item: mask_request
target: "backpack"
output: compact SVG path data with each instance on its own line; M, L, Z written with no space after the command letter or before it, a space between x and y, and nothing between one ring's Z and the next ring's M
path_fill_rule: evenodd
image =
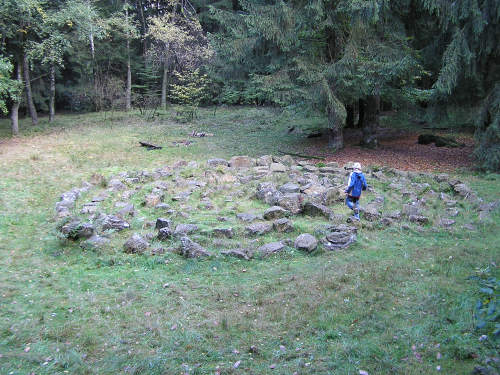
M347 189L347 193L351 195L353 197L360 197L362 191L366 190L367 187L365 178L363 174L361 173L356 172L352 172L349 181L349 185Z

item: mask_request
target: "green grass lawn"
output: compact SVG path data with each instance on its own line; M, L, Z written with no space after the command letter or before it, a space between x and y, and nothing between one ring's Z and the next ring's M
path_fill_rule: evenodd
M61 194L98 173L108 176L123 171L156 168L182 159L202 161L218 156L276 154L279 149L299 153L312 141L286 130L292 124L315 123L315 119L294 119L294 123L285 121L270 109L240 108L219 108L214 117L213 110L200 110L199 118L189 125L175 122L171 111L162 112L153 122L145 122L138 113L61 115L53 126L44 121L35 129L26 121L21 122L22 136L10 140L8 120L0 122L0 374L360 374L360 370L373 374L470 374L475 366L485 366L485 361L499 368L490 358L498 357L499 343L492 338L492 325L477 330L473 312L480 295L478 282L468 278L475 275L500 277L500 215L497 209L490 221L478 225L478 231L429 229L422 232L391 227L380 231L362 230L357 243L345 251L308 254L295 252L260 260L247 261L232 259L187 260L171 253L158 256L123 254L119 248L108 251L88 251L59 242L55 234L54 205ZM487 201L500 199L500 176L463 173L459 177L467 182ZM166 147L152 152L138 146L139 139ZM213 133L214 137L194 138L188 136L193 130ZM478 219L474 212L460 219L461 224ZM172 141L194 141L191 146L173 146Z

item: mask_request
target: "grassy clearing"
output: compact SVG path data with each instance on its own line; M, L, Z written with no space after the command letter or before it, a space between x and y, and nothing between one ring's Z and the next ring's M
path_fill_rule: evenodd
M123 254L118 247L104 252L83 251L76 246L62 246L54 235L54 204L61 193L88 179L95 172L108 176L124 170L153 169L180 159L195 160L244 154L250 155L275 154L278 149L298 152L311 145L299 135L286 132L291 122L276 120L276 114L267 109L241 108L237 109L202 110L194 124L175 124L170 112L161 113L155 123L147 124L136 114L97 114L61 116L53 128L43 121L37 130L21 123L26 132L18 139L7 139L8 123L0 122L0 196L0 288L0 374L76 374L217 374L358 374L361 369L373 374L434 374L438 365L442 373L465 374L497 353L499 347L492 340L478 341L483 332L476 330L472 310L478 297L478 284L467 278L488 267L498 276L496 265L500 260L500 216L497 210L490 222L479 225L476 232L427 228L422 234L414 226L405 231L395 227L377 231L363 230L357 243L347 251L335 253L318 252L310 256L296 251L265 260L246 261L230 259L186 260L169 253L155 257ZM500 199L500 176L467 174L460 175L486 200ZM168 147L158 151L148 151L138 146L139 139ZM314 228L315 222L297 219L297 232ZM187 135L194 130L215 133L215 137L192 138ZM457 219L458 226L476 219L473 212ZM240 210L263 209L256 203L241 203ZM194 145L174 147L172 141L193 140ZM294 119L298 125L311 119ZM348 213L340 204L335 210ZM195 220L211 219L194 215Z

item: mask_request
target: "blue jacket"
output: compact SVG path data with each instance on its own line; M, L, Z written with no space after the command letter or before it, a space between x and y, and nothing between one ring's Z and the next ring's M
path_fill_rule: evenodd
M361 192L365 190L366 190L367 186L366 180L362 172L352 172L349 177L348 186L345 192L351 196L357 198L361 196Z

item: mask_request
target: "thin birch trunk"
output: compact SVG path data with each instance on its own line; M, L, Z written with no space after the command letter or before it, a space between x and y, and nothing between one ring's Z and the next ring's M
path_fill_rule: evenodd
M131 77L131 70L130 49L130 42L131 41L127 40L127 52L128 56L127 65L127 77L126 98L126 109L128 112L131 108L131 84L132 86Z
M55 66L51 64L50 69L50 90L49 111L49 122L53 122L54 121L55 113L55 89L56 91L55 82Z
M131 79L131 69L130 48L130 39L128 31L127 32L127 46L126 44L127 50L127 76L126 97L126 109L128 112L131 108L131 84L132 86ZM128 6L125 9L126 14L126 18L127 28L128 26ZM128 5L127 3L125 4Z
M33 99L30 80L29 65L27 55L25 52L23 55L23 69L25 85L28 106L33 125L38 125L38 118L36 110Z
M20 103L20 97L18 97L14 102L11 109L11 117L10 115L12 126L12 134L16 136L17 135L19 134L18 114ZM20 87L22 84L21 64L19 60L17 63L17 67L16 78L19 83ZM22 94L19 91L18 95Z
M164 62L164 66L162 83L161 94L161 106L164 110L166 107L166 102L167 88L168 72L167 68L167 64L168 63Z

